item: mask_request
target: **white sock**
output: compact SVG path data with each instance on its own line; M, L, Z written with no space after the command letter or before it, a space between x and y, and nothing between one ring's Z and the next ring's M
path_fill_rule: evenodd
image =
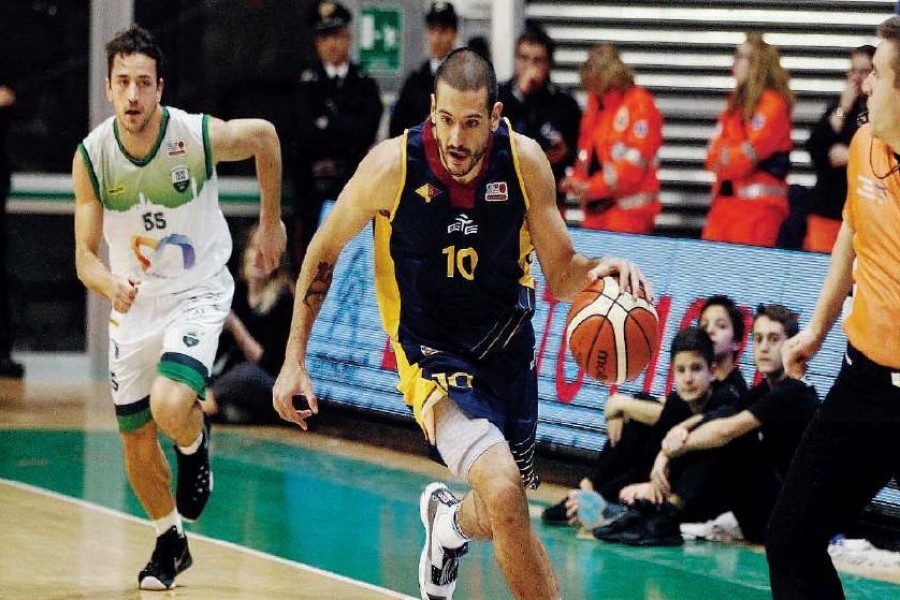
M157 537L167 532L171 527L175 527L179 534L183 534L183 526L181 518L176 509L166 516L152 521L154 527L157 533Z
M458 524L458 514L460 505L456 505L448 510L440 510L436 516L434 529L436 538L440 545L446 548L453 549L458 548L470 540L461 530Z
M203 440L203 429L201 428L200 434L194 442L188 446L184 447L179 446L180 452L184 455L191 455L195 453L199 448Z

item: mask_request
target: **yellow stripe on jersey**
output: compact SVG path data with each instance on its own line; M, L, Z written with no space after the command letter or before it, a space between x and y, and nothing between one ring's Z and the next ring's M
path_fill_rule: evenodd
M405 129L401 141L401 178L394 203L390 213L390 220L393 221L397 210L398 210L405 186L405 181L407 173L407 151L408 129Z
M374 221L374 256L375 288L378 305L383 327L392 341L397 342L400 310L400 294L396 278L394 262L390 254L390 241L392 228L390 219L378 213Z
M523 220L519 233L519 258L518 263L523 273L519 280L519 284L525 287L535 289L535 281L531 271L532 266L534 259L534 248L530 236L530 232L527 224L527 220Z
M534 289L535 282L531 272L531 266L534 260L534 250L527 224L527 214L519 233L519 258L518 263L523 273L519 281L520 285ZM510 145L515 169L527 212L530 205L530 201L521 168L519 160L515 133L508 119L504 117L510 136Z
M402 348L398 342L392 344L395 353L398 373L400 380L397 386L398 391L403 395L405 404L413 408L415 420L424 429L422 416L424 404L438 386L435 380L424 378L422 367L410 364Z
M508 118L504 117L509 135L510 146L515 170L518 178L524 201L526 212L530 206L530 200L521 169L519 159L515 133Z

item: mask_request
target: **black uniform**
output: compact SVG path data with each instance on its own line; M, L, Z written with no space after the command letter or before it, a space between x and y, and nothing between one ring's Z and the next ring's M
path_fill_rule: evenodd
M575 99L553 83L549 82L528 96L523 96L515 90L514 82L511 80L500 85L498 100L503 103L503 113L509 120L514 130L536 140L546 152L561 141L565 143L566 152L563 158L551 164L554 176L557 183L565 176L565 169L573 164L577 150L581 111ZM565 201L564 195L558 192L557 199L558 205L563 205Z
M431 59L424 62L420 67L409 74L402 87L396 103L392 111L389 127L389 136L394 137L403 133L404 129L415 127L423 122L430 112L430 100L434 85L434 75L431 68ZM516 128L514 123L514 130L522 132Z
M300 74L293 103L297 151L297 169L294 179L298 201L294 216L297 239L294 255L298 265L317 226L323 202L329 199L335 199L375 140L383 109L377 83L354 63L350 63L346 76L338 81L330 80L322 63L318 63L314 66L304 69Z
M838 105L838 100L831 102L818 122L811 131L806 146L816 172L815 195L809 209L811 213L833 220L842 220L842 212L847 192L847 167L832 167L829 158L829 151L834 144L843 144L849 146L851 140L859 127L858 117L865 109L865 96L855 102L851 111L846 114L840 132L835 132L830 123L830 117Z

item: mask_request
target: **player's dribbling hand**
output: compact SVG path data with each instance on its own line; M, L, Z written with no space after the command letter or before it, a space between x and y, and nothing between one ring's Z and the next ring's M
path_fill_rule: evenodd
M655 300L652 286L636 264L626 259L615 257L603 257L589 273L592 282L607 276L618 275L618 283L621 290L635 297L642 297L652 304Z
M262 269L267 273L273 272L279 265L286 248L286 231L284 223L280 219L274 222L264 221L260 221L258 232L259 251L257 255L257 266Z
M273 387L273 405L276 411L282 419L296 424L305 431L308 429L307 419L318 413L317 399L313 392L310 378L306 369L298 364L291 365L290 361L286 361Z
M806 374L808 362L817 352L821 344L819 338L809 329L805 328L796 335L784 342L782 353L782 358L786 373L790 377L796 379L800 379Z
M130 275L128 278L117 278L114 289L110 297L112 307L114 311L123 314L129 311L139 291L140 280Z

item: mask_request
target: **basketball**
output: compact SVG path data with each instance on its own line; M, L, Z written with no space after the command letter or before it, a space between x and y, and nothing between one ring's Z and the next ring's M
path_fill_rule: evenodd
M647 365L657 348L659 339L659 328L658 317L654 307L643 298L637 298L621 292L617 280L610 276L593 283L576 295L567 316L565 333L567 344L577 364L590 376L605 384L618 384L635 379Z

